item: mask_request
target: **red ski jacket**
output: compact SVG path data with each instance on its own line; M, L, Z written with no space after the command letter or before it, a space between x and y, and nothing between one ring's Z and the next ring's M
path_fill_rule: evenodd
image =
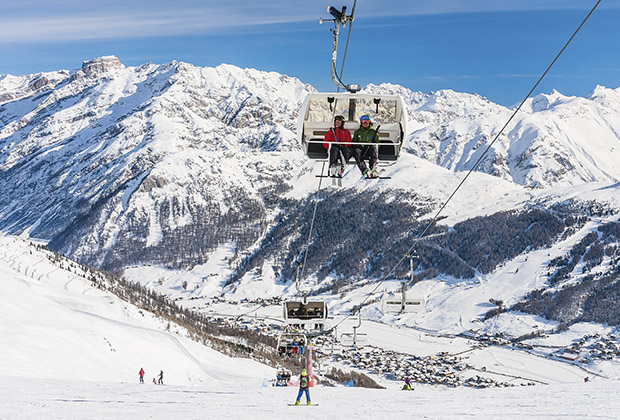
M351 138L351 134L347 129L343 128L338 128L332 127L326 134L324 138L324 142L323 144L324 148L329 149L331 145L327 142L332 142L336 141L345 143L345 145L350 146Z

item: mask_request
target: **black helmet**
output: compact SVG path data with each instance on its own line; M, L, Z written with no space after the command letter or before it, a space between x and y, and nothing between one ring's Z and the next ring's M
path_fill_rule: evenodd
M336 121L339 120L343 123L341 124L344 125L345 121L345 120L344 116L340 115L336 115L334 118L334 125Z

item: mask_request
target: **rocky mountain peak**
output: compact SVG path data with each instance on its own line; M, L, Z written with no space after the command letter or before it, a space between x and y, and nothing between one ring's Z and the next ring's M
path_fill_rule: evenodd
M98 57L88 61L84 61L81 68L81 71L88 76L97 76L108 72L125 69L125 67L119 60L117 57L112 55L113 56L106 56Z

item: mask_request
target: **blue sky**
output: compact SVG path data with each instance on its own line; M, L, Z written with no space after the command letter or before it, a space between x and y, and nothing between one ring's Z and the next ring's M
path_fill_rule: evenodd
M0 73L17 75L80 67L82 61L105 55L115 55L127 66L178 60L201 66L214 66L224 63L278 72L299 78L321 90L336 90L330 78L332 36L329 23L318 24L318 17L328 18L327 5L352 7L354 1L309 0L305 1L275 0L266 3L246 0L128 0L86 1L64 0L0 0ZM358 0L343 77L344 83L396 83L421 92L445 89L479 94L503 105L510 105L522 99L596 2L592 0ZM555 89L566 95L586 95L598 84L613 88L620 87L620 0L603 0L600 6L536 92L548 92ZM343 30L340 39L340 53L344 51L347 31ZM337 68L341 65L342 53Z

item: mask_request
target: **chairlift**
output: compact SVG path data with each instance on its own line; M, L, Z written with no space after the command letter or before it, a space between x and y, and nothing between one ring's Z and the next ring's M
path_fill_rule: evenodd
M328 316L328 309L327 304L323 301L309 301L306 296L301 287L301 279L303 263L298 259L295 261L297 268L295 285L298 296L302 296L302 300L283 301L283 316L284 320L287 325L297 329L301 329L311 331L323 331L326 327L326 320Z
M361 333L356 330L362 326L362 321L361 308L357 307L358 320L358 324L353 327L353 333L345 333L341 334L340 339L341 343L346 346L355 347L362 346L368 343L368 333Z
M308 337L302 332L297 331L293 332L282 332L278 338L277 348L278 352L281 356L288 355L302 355L306 353L308 342Z
M419 313L424 311L426 301L424 296L407 293L406 289L407 283L403 281L400 292L392 292L385 295L382 300L382 310L387 313Z
M278 387L284 387L289 385L289 381L292 375L290 370L289 370L285 368L282 368L277 371L276 378L275 386Z
M406 130L406 114L403 99L397 95L390 95L359 93L360 84L344 84L336 70L336 65L339 31L341 26L345 27L349 22L349 36L354 19L355 3L349 16L344 5L340 11L334 7L328 7L328 11L334 19L320 19L318 23L333 22L335 26L331 30L333 37L333 41L331 65L331 77L336 87L345 91L334 93L310 93L305 99L300 110L297 131L300 143L307 157L316 160L324 160L328 158L328 151L324 148L322 143L326 133L333 127L333 120L336 115L342 115L345 119L345 126L352 134L360 126L359 119L362 115L369 115L372 121L374 129L378 129L378 155L379 161L394 161L398 159ZM343 61L343 68L346 55L346 49Z
M425 305L425 299L421 296L412 296L404 295L401 293L398 292L394 293L389 293L382 301L382 308L385 313L418 313L423 312Z

